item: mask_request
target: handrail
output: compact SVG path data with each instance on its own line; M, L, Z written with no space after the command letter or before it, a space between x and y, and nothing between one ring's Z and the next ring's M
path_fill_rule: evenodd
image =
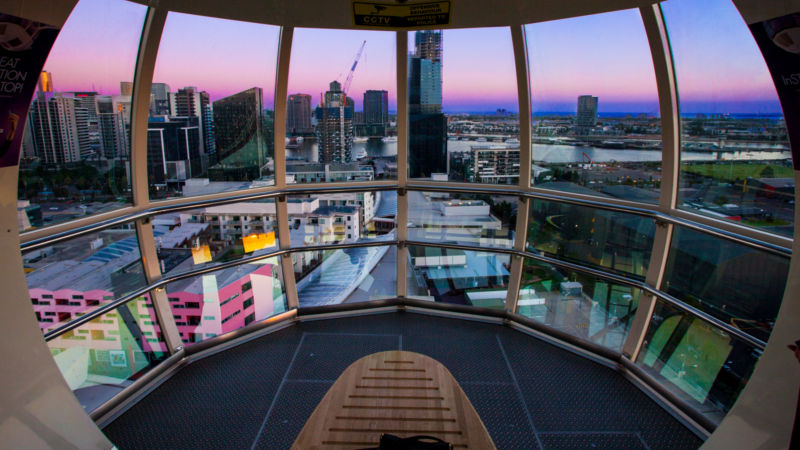
M703 320L758 349L764 350L766 343L727 323L641 281L611 272L557 259L537 253L504 248L490 248L468 245L408 240L404 241L392 240L369 241L296 247L253 256L217 265L209 266L165 277L79 317L44 334L45 341L49 341L141 296L149 291L163 287L170 283L265 259L295 252L321 251L364 247L387 246L420 246L504 254L540 261L554 266L587 274L594 277L639 289L679 309Z
M599 210L637 215L680 226L704 233L782 257L791 257L792 253L791 248L784 247L753 238L666 214L659 211L645 208L619 205L598 200L587 200L544 193L479 187L415 185L411 184L404 189L415 191L442 192L514 196L594 208ZM20 251L29 251L133 221L148 218L159 214L227 204L250 200L258 200L290 195L326 194L371 191L384 191L400 189L398 185L376 184L367 184L358 186L308 187L287 188L264 193L244 194L217 199L194 201L178 205L157 206L128 215L21 243Z

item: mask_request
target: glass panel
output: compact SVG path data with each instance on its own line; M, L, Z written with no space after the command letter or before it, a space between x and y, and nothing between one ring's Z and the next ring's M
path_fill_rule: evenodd
M278 250L276 211L275 200L267 199L222 205L158 215L153 218L153 230L162 273L172 275L236 260L246 257L269 253Z
M638 10L633 9L526 25L532 93L533 133L532 157L533 165L531 184L545 188L650 203L658 202L661 178L661 125L657 90L648 40Z
M65 380L87 412L91 412L169 356L148 293L48 342L48 346Z
M662 302L657 302L643 346L635 363L664 384L669 390L694 406L717 424L733 404L749 379L761 352L734 338L718 328Z
M615 351L621 351L639 303L640 290L627 286L612 283L593 276L556 267L527 258L524 263L517 313L583 340L595 343Z
M513 248L518 201L515 196L497 196L451 193L408 191L408 240L455 243L485 247Z
M604 211L587 207L535 200L531 206L527 248L534 249L563 260L604 268L638 278L645 278L649 263L655 232L655 222L651 219L629 214Z
M273 100L279 33L280 27L169 12L164 28L153 79L148 127L148 173L151 198L191 196L230 191L274 184Z
M321 306L364 301L396 297L397 251L396 246L376 246L314 252L297 251L292 253L297 287L299 307Z
M438 181L461 181L491 184L519 184L519 123L516 74L510 28L484 28L479 29L415 31L409 34L408 86L409 106L409 177L432 179Z
M396 79L395 32L341 30L295 29L293 38L288 90L286 151L288 183L316 183L346 181L366 181L397 178L396 95Z
M407 291L408 296L436 302L458 304L499 309L504 309L510 270L511 260L510 255L487 252L468 251L419 246L408 246Z
M19 231L55 224L83 216L105 212L126 206L132 203L129 178L130 84L120 83L133 77L140 36L147 7L123 0L81 0L74 9L59 35L50 53L33 100L23 138L19 177L18 204Z
M395 219L397 211L397 191L378 191L368 192L305 195L288 197L287 204L291 245L295 248L311 245L319 245L370 240L395 240Z
M669 34L680 97L681 129L681 152L679 206L715 218L733 221L792 237L794 217L794 182L788 138L782 111L771 79L759 48L731 0L711 0L700 2L681 0L670 0L661 4Z
M244 264L167 284L166 288L168 300L182 341L187 344L195 343L245 327L251 323L265 319L287 310L279 257L273 257L248 264Z
M664 279L663 290L688 304L704 311L762 340L767 341L780 307L788 274L789 259L716 238L702 233L676 227L674 233Z
M22 256L31 300L40 327L44 333L146 285L134 225L130 223L125 225L100 231L38 249L24 252Z

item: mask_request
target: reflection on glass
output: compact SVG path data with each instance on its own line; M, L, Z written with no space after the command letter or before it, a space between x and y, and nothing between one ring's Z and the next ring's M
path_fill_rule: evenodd
M39 249L28 251L22 254L31 301L40 327L43 332L51 330L146 285L133 223L56 243Z
M517 198L513 196L496 196L430 192L408 191L408 240L442 242L489 247L512 248L514 241L514 229L516 222Z
M592 276L577 272L572 272L526 258L523 268L523 273L518 302L518 313L578 338L601 345L615 351L621 350L638 306L640 291L632 287L611 283Z
M714 316L762 340L767 341L780 307L788 274L789 259L771 254L676 226L665 273L663 290L685 302Z
M658 202L661 179L661 125L657 92L649 46L638 9L632 9L527 25L526 30L531 78L533 143L532 148L533 166L531 184L544 188L651 203Z
M428 30L409 33L408 85L409 117L409 177L414 178L425 178L441 181L456 181L491 184L518 184L520 163L519 138L519 121L515 70L511 34L508 27L458 30Z
M737 222L787 236L793 234L794 182L786 126L772 80L756 43L731 0L710 0L701 3L683 0L670 0L661 4L669 34L680 97L681 128L680 207L712 217Z
M375 192L355 192L332 194L321 194L298 196L290 196L287 201L290 237L292 247L297 248L305 246L355 242L367 240L391 240L395 238L395 219L397 211L397 191L377 191Z
M18 207L19 230L23 231L124 207L131 202L130 182L128 178L130 155L130 137L131 88L129 81L133 75L139 41L147 7L122 0L81 0L75 7L52 48L40 79L24 132L19 174Z
M288 183L314 183L352 181L371 181L377 179L397 179L395 33L381 31L296 29L293 36L287 105L286 150Z
M292 253L292 259L294 264L298 297L300 307L333 305L396 297L397 251L396 246L376 246L314 252L306 252L300 251Z
M162 272L171 275L191 270L236 260L245 257L268 253L278 249L275 200L270 199L235 203L158 215L153 218L153 230Z
M419 246L408 246L407 292L408 296L431 301L501 309L505 307L511 260L509 255L493 253Z
M54 359L66 381L86 411L90 412L118 393L169 355L148 294L132 301L94 319L48 342L49 347Z
M167 285L167 297L182 341L187 344L198 342L242 328L252 323L286 311L286 301L283 286L279 258L274 257L174 282Z
M682 312L660 301L655 308L637 364L661 381L674 393L695 406L713 421L718 422L731 407L749 379L760 355L759 351L733 338L721 330L699 319Z
M203 195L274 184L273 137L273 98L279 27L170 12L166 20L153 79L148 126L148 176L151 198Z
M587 207L535 200L531 207L527 246L563 260L584 263L620 272L640 278L644 278L648 267L655 231L655 222L651 219L633 215L599 210Z

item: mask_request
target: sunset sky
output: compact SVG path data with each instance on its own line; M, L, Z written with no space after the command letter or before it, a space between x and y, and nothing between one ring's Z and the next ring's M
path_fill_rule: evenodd
M599 112L658 113L657 94L649 48L638 10L628 10L526 26L533 111L575 112L577 96L587 94L599 96ZM765 64L745 24L729 0L669 0L662 3L671 40L683 112L780 113L780 109ZM188 85L210 92L212 101L255 86L263 87L265 107L272 107L279 27L170 13L163 33L153 81L167 83L173 91ZM56 91L93 90L106 94L119 94L119 81L132 81L138 43L146 7L121 0L81 0L65 25L44 68L52 73ZM315 104L332 79L343 81L363 40L367 43L349 92L360 110L364 90L383 89L389 91L390 111L396 108L395 32L295 29L291 59L288 93L310 93ZM443 80L443 107L445 112L490 111L500 108L517 111L517 86L509 28L450 30L444 31ZM413 50L413 33L409 35L409 50Z

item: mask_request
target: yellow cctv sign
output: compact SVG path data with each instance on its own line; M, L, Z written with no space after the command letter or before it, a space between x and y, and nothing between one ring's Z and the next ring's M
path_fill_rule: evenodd
M352 3L355 26L386 28L402 28L435 27L449 25L451 12L451 0L435 1L404 3L400 4L393 3L354 1Z

